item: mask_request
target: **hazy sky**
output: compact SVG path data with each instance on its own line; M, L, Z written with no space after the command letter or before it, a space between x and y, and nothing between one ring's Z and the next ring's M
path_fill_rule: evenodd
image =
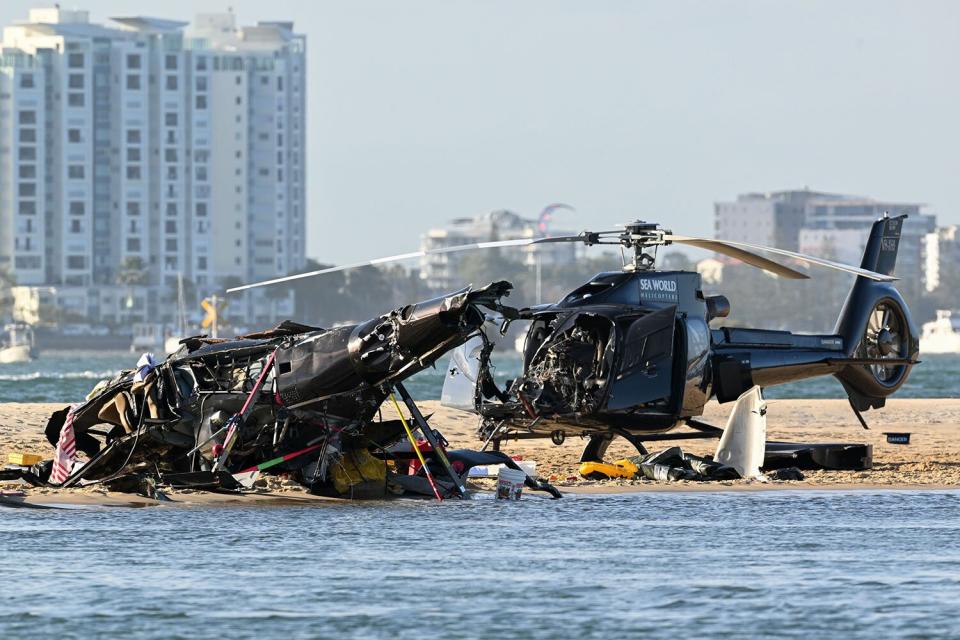
M308 39L308 146L309 254L324 261L341 262L416 249L421 231L456 217L505 207L533 215L547 202L565 202L577 207L577 214L562 213L557 222L574 229L604 227L638 217L657 220L685 233L712 235L712 202L744 192L803 187L928 203L943 223L960 223L960 1L774 1L426 0L229 1L169 0L157 3L92 0L76 5L91 10L93 20L136 13L188 20L198 11L220 11L231 5L242 23L292 19ZM0 0L0 23L24 18L32 2Z

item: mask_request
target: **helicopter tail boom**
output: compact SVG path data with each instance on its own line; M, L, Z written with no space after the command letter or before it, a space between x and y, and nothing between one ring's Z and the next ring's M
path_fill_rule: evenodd
M715 356L714 391L721 402L733 401L752 385L771 386L832 373L841 382L853 406L859 411L883 407L886 397L895 392L905 381L918 355L918 331L905 302L891 280L883 280L861 275L856 280L846 299L832 335L799 335L784 331L726 328L712 331ZM894 218L884 218L873 223L860 268L885 277L893 275L904 216Z

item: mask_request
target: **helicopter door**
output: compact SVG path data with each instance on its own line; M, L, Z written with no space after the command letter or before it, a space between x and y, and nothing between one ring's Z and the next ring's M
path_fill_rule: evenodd
M475 412L475 403L476 389L481 367L480 354L484 346L481 336L475 336L452 351L445 375L441 398L441 406L448 407L470 412Z
M672 306L654 312L633 321L627 328L622 344L622 353L617 374L613 379L606 407L609 412L633 408L667 409L669 405L673 375L673 353L676 307Z

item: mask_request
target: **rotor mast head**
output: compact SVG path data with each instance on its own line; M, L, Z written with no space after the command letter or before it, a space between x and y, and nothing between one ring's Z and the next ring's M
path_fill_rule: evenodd
M637 220L626 225L624 231L620 237L620 244L634 251L634 258L632 264L625 265L625 271L650 271L655 269L656 255L656 248L669 243L664 238L664 234L671 234L669 230L661 229L660 224ZM652 254L646 251L650 248L654 249Z

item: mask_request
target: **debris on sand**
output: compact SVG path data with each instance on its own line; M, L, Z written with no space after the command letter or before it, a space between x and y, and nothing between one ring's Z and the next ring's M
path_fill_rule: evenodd
M663 482L686 481L724 481L742 479L735 468L716 462L712 456L699 456L684 452L680 447L670 447L659 452L622 459L611 464L599 462L583 462L580 467L580 475L591 480L602 480L621 479L634 480L643 479ZM797 481L805 479L803 473L797 467L779 467L766 474L765 479L785 481Z
M486 319L480 307L501 311L500 299L512 286L501 281L479 289L466 288L448 296L410 305L362 323L328 330L287 321L273 329L225 341L198 336L181 341L181 348L161 363L145 353L135 367L95 386L84 402L57 410L46 423L45 436L57 450L53 460L7 470L30 483L66 488L93 485L158 498L166 488L238 492L259 490L261 477L280 476L314 494L355 498L378 498L401 494L426 495L440 499L467 494L465 479L472 466L498 464L520 468L503 453L454 450L421 412L401 382L430 365L445 352L467 340ZM382 419L381 406L389 397L400 419ZM526 476L526 486L559 495L549 484Z
M601 480L615 478L638 479L644 478L649 480L664 481L693 480L699 481L740 479L735 468L715 462L708 457L702 457L683 452L680 447L671 447L659 452L618 460L612 465L594 462L586 462L581 465L580 470L581 475L589 479Z

